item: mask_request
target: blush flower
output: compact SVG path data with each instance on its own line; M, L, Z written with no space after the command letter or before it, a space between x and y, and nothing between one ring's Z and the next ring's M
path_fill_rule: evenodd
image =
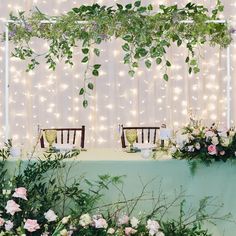
M113 228L109 228L107 231L108 234L114 234L115 233L115 229Z
M150 220L150 218L147 222L147 226L145 227L149 230L149 234L152 236L153 236L158 233L160 226L158 222L154 220Z
M13 200L9 200L8 199L7 204L5 208L9 214L13 215L17 212L21 211L20 206L21 205L19 205Z
M24 225L24 229L25 229L30 232L34 232L38 230L39 228L40 230L40 227L38 223L37 224L37 220L27 219Z
M15 193L14 191L13 197L20 198L26 200L27 200L27 190L23 187L18 187L20 188L15 188Z
M0 217L0 227L4 225L5 221L4 219Z
M217 150L215 145L212 145L208 146L208 153L211 155L216 155L217 154Z
M13 227L13 222L9 220L5 222L5 229L6 231L10 231Z
M221 157L222 156L225 155L225 151L223 150L221 151L220 152Z
M207 130L205 134L207 138L215 136L215 133L213 131L209 130L208 131Z
M53 210L49 209L45 214L44 212L44 215L48 222L51 222L56 221L57 217L57 216Z
M126 227L125 230L125 235L129 236L136 233L138 231L136 230L131 227Z
M129 217L126 215L121 216L118 220L118 225L128 224L129 222Z
M101 218L100 218L96 220L95 218L94 223L94 227L97 228L105 228L105 230L108 226L108 225L105 219Z

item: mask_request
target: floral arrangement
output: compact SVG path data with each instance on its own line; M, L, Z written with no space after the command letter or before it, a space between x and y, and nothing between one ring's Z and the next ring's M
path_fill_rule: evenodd
M201 125L201 122L193 122L182 128L177 134L175 139L172 143L173 145L171 149L172 156L177 159L185 159L192 160L199 159L207 163L214 161L225 161L228 159L236 159L236 136L234 128L227 130L218 130L217 126L214 124L210 127L208 127Z
M9 173L6 166L9 156L8 146L5 150L0 150L1 159L0 168L0 236L34 236L85 236L108 236L112 235L117 236L141 236L181 236L185 235L192 236L211 236L207 229L202 229L202 224L205 220L214 219L227 220L230 215L218 216L216 214L218 207L210 203L208 197L200 201L199 208L192 210L190 215L184 211L184 195L182 191L172 200L168 202L165 196L160 193L156 200L152 195L153 205L153 209L149 212L138 214L134 213L134 209L138 207L138 202L146 199L147 195L145 188L141 190L141 195L131 199L124 197L124 201L113 202L102 205L101 200L104 194L104 190L108 191L110 185L118 189L118 185L122 183L121 177L99 176L97 181L92 182L87 179L80 177L69 183L67 180L70 168L66 169L64 160L73 157L73 153L64 153L66 154L55 153L53 157L41 160L40 158L36 161L29 160L27 165L23 168L19 162L19 170L13 174ZM179 212L179 217L172 219L164 220L164 215L166 215L169 209L180 205ZM62 176L62 172L66 173L65 182L61 182ZM123 191L120 195L124 196Z
M198 64L199 58L196 53L197 47L209 42L211 46L227 47L231 42L231 32L227 23L217 24L210 21L219 20L219 16L224 8L220 0L218 0L216 5L211 12L203 6L190 2L183 7L176 5L168 6L160 5L158 10L154 12L154 8L151 4L144 6L139 0L125 5L116 3L116 6L101 6L97 4L75 7L69 12L59 16L50 16L41 12L38 8L29 15L22 11L17 15L10 14L9 33L9 40L13 42L15 46L12 55L22 60L28 60L28 66L27 71L32 70L39 65L40 57L44 58L50 69L54 70L61 59L65 61L66 64L73 65L74 61L79 61L86 66L84 77L84 85L80 90L79 94L84 96L83 106L85 107L89 104L85 96L90 94L94 87L92 78L99 76L99 71L101 64L91 64L92 55L99 57L101 53L99 46L102 42L107 41L113 38L121 38L124 42L121 48L124 52L123 62L129 66L128 73L132 77L143 60L145 65L148 69L153 65L159 65L163 70L163 80L169 81L168 69L172 66L166 55L169 47L174 44L185 47L187 51L185 61L188 66L189 73L198 73L200 70ZM34 37L46 40L49 44L49 48L43 52L39 52L32 48L29 43ZM81 52L81 58L73 60L73 57L78 55L74 49L78 47L78 45L82 45ZM186 22L192 21L194 24L186 24ZM82 21L84 24L77 24Z
M184 235L185 232L192 233L187 235L196 235L210 236L206 230L201 230L199 225L192 228L184 226L184 224L179 227L175 222L165 222L161 225L157 220L149 219L145 223L133 216L132 218L125 214L118 216L105 219L102 214L91 215L87 213L83 214L78 218L74 218L70 215L66 216L61 219L58 216L52 209L50 209L42 215L39 215L34 218L25 218L24 216L26 212L23 212L24 205L28 204L27 189L23 187L15 188L13 195L9 192L4 193L8 198L6 205L3 212L1 212L0 219L0 236L9 235L9 236L18 235L33 235L50 236L48 235L57 236L73 236L71 235L91 236L95 235L102 236L108 235L121 236L141 235L146 236ZM20 223L16 223L20 220Z

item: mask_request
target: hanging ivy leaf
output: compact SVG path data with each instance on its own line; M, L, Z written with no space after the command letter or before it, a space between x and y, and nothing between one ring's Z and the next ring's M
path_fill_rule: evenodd
M89 50L88 48L83 48L82 50L83 54L88 54Z
M183 41L179 39L178 41L177 39L177 45L178 47L181 46L182 42Z
M101 66L101 64L96 64L92 67L94 67L94 69L98 70Z
M79 95L83 95L85 91L84 88L81 88L79 94Z
M92 71L93 76L94 75L95 76L99 76L99 71L95 69Z
M94 52L96 56L100 56L100 50L96 48L95 47Z
M128 50L129 52L130 48L128 44L129 43L124 43L126 44L122 45L122 49L127 52Z
M127 35L124 36L123 39L128 42L132 42L132 35L127 34Z
M83 107L86 108L87 108L88 104L88 102L89 101L85 100L83 102Z
M132 4L128 4L124 7L128 10L132 9Z
M171 65L171 64L167 59L166 64L166 66L170 67Z
M156 64L158 64L158 65L162 63L162 59L161 58L157 58L156 60Z
M129 70L128 74L132 77L134 77L135 71L133 70Z
M167 81L169 80L169 76L166 74L164 74L163 77L164 80Z
M91 90L93 90L94 86L93 83L88 83L88 88Z
M141 1L136 1L134 4L135 7L140 7L141 3Z
M82 60L81 62L83 63L87 63L88 61L88 56L85 56Z
M146 67L149 68L150 68L152 64L150 60L146 60L145 63Z

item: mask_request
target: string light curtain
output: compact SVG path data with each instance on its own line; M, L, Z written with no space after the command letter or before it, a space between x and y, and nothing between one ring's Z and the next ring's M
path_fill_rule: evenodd
M122 41L114 39L108 42L103 43L100 47L102 51L100 58L94 58L94 62L102 64L101 75L95 81L95 88L89 99L90 106L85 110L82 106L82 99L79 95L79 89L83 82L83 66L76 61L81 60L82 56L79 51L76 55L74 67L67 66L62 63L58 66L55 72L49 70L43 61L40 66L32 72L25 73L26 63L12 58L10 62L10 130L14 144L26 144L31 145L36 140L38 125L45 128L50 127L76 127L86 125L86 141L87 147L120 147L118 130L119 124L132 125L160 125L165 122L167 126L176 129L187 122L190 108L199 117L203 118L206 123L219 122L222 126L226 126L226 51L206 46L200 50L201 56L200 65L201 73L189 77L187 68L184 62L187 53L181 48L171 47L168 52L168 56L172 64L169 82L163 81L161 68L155 65L150 69L146 69L144 65L139 68L134 78L128 76L128 67L121 62L124 54L121 49ZM37 5L43 12L53 15L64 13L76 6L83 4L91 4L95 2L100 4L111 5L117 1L91 1L53 0L49 1L23 0L17 2L10 0L0 4L0 14L6 18L11 11L21 10L28 11ZM4 122L4 42L1 43L0 70L1 77L0 84L1 88L0 113L0 141L3 142L4 138L3 126ZM225 18L236 22L234 14L236 10L236 3L232 0L228 1L224 0L225 8ZM47 42L38 39L32 42L32 46L42 52L47 49ZM232 72L232 79L235 75L234 69L236 61L235 52L236 45L233 41L231 48ZM236 116L235 97L232 93L232 125ZM215 5L215 1L206 0L196 2L210 8ZM156 8L157 4L175 4L176 1L153 1L152 3ZM179 5L184 5L188 1L178 1ZM232 80L232 89L236 88L235 80ZM149 5L149 0L141 2ZM131 1L118 1L123 4ZM3 24L0 29L3 31Z

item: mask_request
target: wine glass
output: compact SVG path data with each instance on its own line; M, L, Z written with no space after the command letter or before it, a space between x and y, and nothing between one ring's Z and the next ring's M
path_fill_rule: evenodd
M55 130L45 130L45 137L47 141L49 144L49 151L52 151L53 149L52 145L54 142L57 136L57 131Z
M134 150L133 149L133 143L136 141L137 137L137 130L135 129L130 129L126 130L126 136L128 143L129 141L130 147L130 151Z

